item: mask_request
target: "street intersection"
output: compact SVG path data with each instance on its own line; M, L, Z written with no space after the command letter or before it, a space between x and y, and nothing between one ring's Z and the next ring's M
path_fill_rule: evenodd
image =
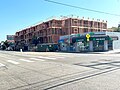
M107 54L83 53L71 53L51 52L24 52L4 51L0 51L0 90L52 90L102 90L119 90L120 84L119 86L120 80L119 82L120 78L120 58L119 54L113 54L115 53L109 54L105 53Z

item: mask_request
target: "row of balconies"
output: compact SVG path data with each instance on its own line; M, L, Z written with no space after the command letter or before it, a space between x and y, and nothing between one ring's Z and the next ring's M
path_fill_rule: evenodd
M81 26L86 27L90 27L103 28L107 28L107 24L80 24L82 23L74 24L74 23L70 26ZM68 26L67 24L66 26Z
M62 36L62 31L60 30L61 31L57 31L57 29L53 30L55 29L51 30L49 31L51 32L43 32L41 33L39 32L26 34L15 37L20 40L26 39L30 38L28 39L33 39L31 38L35 35L34 34L39 37L42 37L54 34L58 34L56 35L60 34L59 35L61 34Z
M64 31L66 30L58 29L52 29L50 30L46 31L48 30L46 30L35 32L21 35L18 36L18 39L22 39L21 40L29 38L29 39L33 39L31 38L35 35L38 37L42 37L54 34L59 35L64 35L66 33L62 33L65 31L67 34L68 30ZM90 29L94 29L92 30L97 29L101 29L99 28L88 28ZM79 27L78 29L80 29ZM74 29L74 28L73 27L73 29ZM83 30L84 32L84 29Z
M58 25L54 23L49 26L47 25L43 25L39 26L39 25L35 27L37 28L33 27L32 27L29 29L24 30L16 33L17 37L18 36L24 35L30 33L34 33L34 31L40 31L38 30L48 29L49 27L53 28L51 27L60 27L63 25L59 24ZM94 23L90 24L89 22L89 24L79 23L72 23L71 27L72 26L76 26L89 27L99 28L103 28L106 29L107 28L107 24L105 23L99 23L95 22L97 23L92 24ZM66 26L69 27L69 25ZM42 27L41 28L41 26L42 26Z
M102 29L107 29L107 23L99 22L88 21L82 20L81 21L79 20L74 22L74 20L73 20L71 25L69 24L71 20L66 20L65 22L59 21L59 24L58 21L54 21L53 23L53 21L49 21L38 25L33 27L28 28L19 32L16 32L16 36L19 36L15 38L18 39L22 39L20 40L24 39L29 38L31 39L35 33L36 36L41 36L41 37L53 34L60 35L64 35L66 31L62 31L62 29L59 29L62 28L63 25L64 28L69 27L76 26L80 28L83 27L81 28L85 28L89 27L87 28L97 29L101 28ZM55 27L59 28L58 31ZM51 31L50 29L51 27ZM54 27L54 30L53 28Z

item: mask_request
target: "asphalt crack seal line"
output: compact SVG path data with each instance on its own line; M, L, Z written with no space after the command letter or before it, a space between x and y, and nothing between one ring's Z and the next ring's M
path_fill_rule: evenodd
M89 78L100 75L105 73L112 72L112 71L120 69L120 68L116 68L114 69L108 70L101 72L100 72L93 74L89 75L79 78L72 80L67 81L53 86L46 88L43 90L48 90L54 88L65 85L66 84L67 84L79 81L85 79Z

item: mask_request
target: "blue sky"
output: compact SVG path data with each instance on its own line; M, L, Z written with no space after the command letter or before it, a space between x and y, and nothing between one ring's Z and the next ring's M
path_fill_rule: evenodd
M117 26L120 21L120 17L116 16L108 15L105 14L92 12L79 9L74 8L61 5L58 5L53 3L47 2L43 0L0 0L0 41L2 40L6 40L6 35L13 34L15 34L15 32L23 29L29 26L31 26L39 22L45 21L51 18L52 17L60 17L61 15L65 16L69 16L73 14L73 15L78 16L79 16L80 18L85 17L87 20L88 16L91 20L93 18L97 20L97 19L106 20L108 21L108 27ZM77 6L85 8L92 9L100 11L107 12L111 13L118 14L120 15L120 1L118 0L52 0L55 1L68 4Z

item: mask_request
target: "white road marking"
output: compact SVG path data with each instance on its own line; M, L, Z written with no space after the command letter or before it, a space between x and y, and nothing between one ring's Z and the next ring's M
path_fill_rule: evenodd
M48 59L55 59L57 58L47 57L40 56L37 58Z
M29 58L31 59L39 61L44 61L46 60L35 58Z
M52 57L65 57L63 58L71 57L71 55L67 56L69 55L55 55Z
M6 61L13 64L20 64L18 62L10 60Z
M63 57L67 57L67 55L55 55L58 56Z
M58 56L50 56L53 58L66 58L64 57L60 56L62 57Z
M5 65L1 63L0 62L0 67L4 67Z
M24 59L19 59L19 60L27 62L35 62L33 61L32 61Z

